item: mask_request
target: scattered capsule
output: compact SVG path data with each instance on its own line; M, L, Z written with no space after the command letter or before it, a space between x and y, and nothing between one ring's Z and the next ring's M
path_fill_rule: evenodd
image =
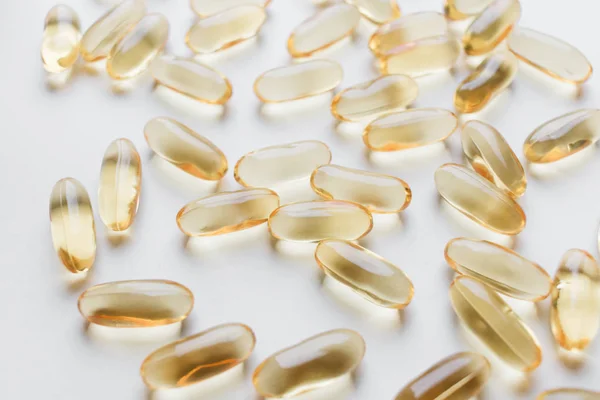
M341 377L351 373L356 369L364 357L365 349L365 342L361 335L354 331L346 329L338 329L319 334L309 338L295 345L275 353L262 362L255 370L253 376L253 384L260 395L266 397L290 397L322 387Z
M508 36L513 28L520 18L521 14L521 8L519 0L495 0L480 13L473 21L467 29L462 40L465 52L469 55L482 55L490 52Z
M266 103L278 103L296 100L323 94L332 90L340 84L343 78L343 71L341 67L337 62L330 60L311 60L303 63L275 68L265 72L256 79L253 87L256 95L260 100Z
M505 235L516 235L524 229L526 222L526 218L522 209L513 199L487 180L476 173L460 165L450 163L442 165L435 173L435 183L439 193L448 203L469 218L487 228Z
M381 115L400 110L405 108L417 98L418 92L418 87L415 81L411 78L405 75L388 75L377 78L373 80L350 87L338 93L334 98L331 105L331 111L334 117L343 121L357 121L376 118Z
M78 307L81 314L91 323L105 326L118 328L151 327L176 323L186 318L193 308L194 298L192 292L184 286L175 282L164 280L132 280L126 281L112 282L93 286L82 293L78 301Z
M445 109L429 108L409 110L385 115L374 120L365 129L363 136L363 141L370 150L377 151L395 151L424 146L445 140L458 128L458 120L455 114Z
M462 20L470 17L479 15L485 8L491 4L495 0L445 0L444 8L444 12L447 17L452 20Z
M402 14L396 0L346 0L347 3L356 6L361 14L370 21L376 24L382 24L397 19Z
M357 240L370 232L373 226L372 215L365 207L351 202L330 200L323 201L307 201L288 204L279 207L269 216L268 223L270 233L275 239L301 242L315 242L326 239Z
M551 323L552 331L557 342L560 346L568 350L581 350L587 347L597 334L600 324L600 269L592 255L582 250L572 248L563 257L555 276L552 291Z
M203 18L211 16L232 8L245 5L254 5L262 8L266 8L272 0L221 0L217 1L213 0L190 0L190 4L193 11Z
M535 400L600 400L600 392L595 392L587 390L582 389L568 388L563 389L557 389L546 391L538 396Z
M359 170L331 164L326 164L315 169L311 176L311 186L316 193L327 200L344 200L353 202L363 205L373 213L397 213L407 208L411 201L412 193L408 184L402 180L393 176Z
M144 134L147 142L152 150L161 157L187 173L204 180L220 180L226 173L228 169L228 164L225 156L222 151L206 138L198 134L186 126L170 118L158 117L149 121L144 128Z
M81 36L80 29L80 21L78 16L74 10L70 7L65 5L55 5L48 13L45 19L44 29L41 50L41 55L44 68L51 73L59 73L71 67L77 60L79 53L79 45Z
M54 248L63 264L70 272L77 273L89 270L94 262L96 254L96 239L94 218L91 203L87 192L80 182L72 178L65 178L58 181L53 187L50 198L50 210L51 231Z
M147 387L153 390L183 387L203 381L216 376L241 364L249 358L255 346L256 340L254 332L247 326L239 323L230 323L216 326L194 335L187 337L166 345L154 351L143 361L140 372L143 380Z
M461 400L475 397L483 389L489 378L491 370L489 361L483 356L477 353L464 352L452 355L438 362L404 387L395 398L395 400Z
M450 290L450 299L455 312L468 329L497 356L512 367L524 371L531 371L538 367L542 359L542 353L539 343L530 330L510 307L494 290L467 276L460 276L453 280Z

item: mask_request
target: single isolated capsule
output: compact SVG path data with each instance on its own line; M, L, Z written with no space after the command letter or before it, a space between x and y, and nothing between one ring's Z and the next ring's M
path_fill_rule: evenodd
M185 387L212 378L241 364L249 358L255 346L256 340L254 332L247 325L236 323L229 323L216 326L194 335L187 337L166 345L154 351L143 361L140 372L142 378L147 387L152 390Z
M400 17L401 13L397 0L346 0L347 3L356 6L361 14L370 21L376 24L382 24L396 19Z
M198 134L186 126L172 119L164 117L158 117L149 121L144 128L145 139L152 150L162 158L189 174L201 179L213 181L220 180L226 173L228 169L228 164L225 156L222 151L206 138Z
M333 381L354 371L363 359L365 351L365 342L361 335L354 331L346 329L337 329L316 335L270 356L259 365L254 372L252 380L256 390L261 396L283 398L295 396L325 386Z
M54 248L64 266L72 273L77 273L89 270L93 265L96 254L96 239L94 218L91 203L87 192L80 182L72 178L65 178L58 181L53 187L50 198L50 213L51 231Z
M542 360L542 353L539 343L530 330L510 307L494 290L467 276L458 276L453 282L450 288L450 299L455 312L468 329L497 356L509 365L521 371L531 371L538 367Z
M79 55L79 47L81 35L80 30L80 21L78 16L72 8L66 5L59 4L50 9L45 19L44 29L41 50L41 56L45 70L51 73L59 73L69 68L76 62Z
M464 49L467 55L480 55L488 53L498 46L510 33L514 26L520 18L521 14L521 8L519 0L495 0L480 13L472 22L465 32L462 39Z
M445 0L444 9L445 16L451 20L461 20L481 14L481 12L495 0Z
M221 0L217 1L213 0L190 0L190 4L193 11L201 17L204 18L212 15L217 14L232 8L245 5L254 5L262 8L266 8L272 0Z
M570 388L565 388L563 389L557 389L546 391L538 396L535 400L600 400L600 392L596 392L582 389Z

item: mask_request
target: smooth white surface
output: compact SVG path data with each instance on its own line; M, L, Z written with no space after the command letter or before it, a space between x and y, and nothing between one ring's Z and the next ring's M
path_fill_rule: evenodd
M0 74L2 78L0 168L2 172L0 279L1 320L0 399L115 400L174 398L172 393L149 396L139 376L139 366L146 355L167 340L159 331L139 342L136 334L86 328L76 306L78 296L86 287L108 281L142 278L167 278L189 286L196 298L195 308L183 327L184 336L224 322L243 322L254 328L259 342L244 374L236 374L228 390L211 389L211 394L176 393L177 398L257 400L249 379L256 364L273 352L322 331L342 327L355 329L366 338L367 352L353 389L325 399L390 400L403 385L440 359L455 352L473 349L451 309L447 293L452 274L442 255L446 241L457 236L490 237L454 221L439 202L432 174L442 162L461 162L459 134L450 137L447 148L400 157L370 157L358 134L343 134L329 113L328 99L314 108L268 117L252 92L253 81L262 71L290 62L285 46L289 31L316 9L310 0L273 0L266 23L255 46L221 57L204 58L230 78L235 91L221 120L205 116L189 101L169 102L148 78L127 94L115 94L105 73L75 76L67 89L49 91L38 53L45 13L56 3L52 0L0 1L0 30L3 46ZM245 153L261 147L305 139L320 139L331 145L334 163L397 175L412 185L414 200L399 222L377 218L375 230L360 243L391 260L405 270L415 285L415 297L401 318L360 302L340 301L338 287L326 280L323 286L312 253L314 245L299 248L271 243L265 225L247 234L187 242L175 224L175 215L181 206L206 192L207 187L191 179L175 181L151 153L143 138L143 126L150 118L162 115L176 118L214 141L226 153L231 167L219 190L237 189L232 170L236 160ZM69 285L51 244L47 201L54 182L69 175L80 180L89 191L97 212L97 186L102 155L110 142L119 137L131 138L142 155L144 172L140 211L129 242L113 246L97 217L98 258L87 282ZM553 273L563 252L576 246L597 255L596 235L600 213L600 158L595 147L582 162L554 173L526 166L530 185L520 202L528 216L527 228L516 239L514 248ZM577 100L521 71L509 92L479 117L498 128L523 161L522 141L540 123L573 109L599 106L600 77L594 76ZM600 390L600 339L585 354L586 363L579 369L569 368L559 359L548 324L548 299L537 306L512 302L543 344L544 361L525 383L517 384L497 366L483 396L486 400L532 399L544 389L571 386ZM524 0L522 25L547 32L579 47L596 66L600 66L598 4L587 0L556 1ZM345 67L344 87L376 76L366 42L372 29L364 24L354 40L330 54ZM165 13L171 24L168 52L188 56L183 37L195 18L186 0L148 0L148 10ZM419 80L421 91L416 106L452 107L453 89L466 72L460 69L455 77L444 75ZM88 26L107 9L107 5L90 0L67 1L81 16L83 28ZM442 0L401 0L403 11L442 10ZM283 200L300 199L289 194Z

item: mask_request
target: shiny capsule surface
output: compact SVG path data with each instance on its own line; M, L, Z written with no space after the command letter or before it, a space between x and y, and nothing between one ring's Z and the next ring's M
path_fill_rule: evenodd
M41 56L45 70L51 73L58 73L71 67L76 61L79 55L79 45L81 36L80 29L80 21L78 15L70 6L62 5L57 5L50 9L45 19L44 29L41 48Z
M268 398L272 397L285 398L292 397L324 386L337 378L347 375L356 369L364 357L365 349L365 342L361 335L354 331L346 329L337 329L316 335L270 356L259 365L254 372L252 380L256 390L260 395Z
M474 16L478 15L488 6L495 0L445 0L444 8L444 12L447 17L452 20L462 20Z
M450 298L453 308L457 315L469 330L497 356L513 368L523 371L530 371L538 367L542 359L542 353L538 342L529 329L504 300L492 289L469 277L460 276L453 280L450 290Z
M256 344L255 333L247 325L236 323L230 323L216 326L166 345L153 352L143 361L140 372L143 380L147 387L153 390L160 389L168 389L188 386L216 376L246 361L250 356Z
M462 40L465 52L469 55L480 55L488 53L498 46L510 33L514 26L520 18L521 14L521 8L519 0L495 0L477 16L466 30Z
M546 391L538 396L535 400L600 400L600 392L596 392L582 389L570 388L566 388L562 389L555 389Z
M347 3L356 6L362 15L370 21L376 24L382 24L397 19L401 14L400 8L398 5L397 0L346 0Z
M490 182L476 173L459 164L443 164L435 173L435 183L439 193L450 205L472 220L489 229L505 235L516 235L524 229L526 222L525 214L519 205L509 196Z
M145 138L150 147L156 154L185 172L198 178L206 180L220 180L228 170L228 164L225 156L222 151L206 138L198 134L186 126L170 118L160 117L153 119L147 123L144 129Z
M207 17L235 7L246 5L253 5L264 8L268 6L271 0L217 0L219 1L211 0L190 0L191 9L201 17Z

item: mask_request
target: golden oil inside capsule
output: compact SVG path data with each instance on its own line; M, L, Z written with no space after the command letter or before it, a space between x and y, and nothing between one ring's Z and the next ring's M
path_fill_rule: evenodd
M165 389L183 387L197 383L216 376L237 366L246 361L250 356L255 346L256 340L254 333L248 326L237 323L231 323L216 326L199 333L174 342L160 348L153 352L143 361L140 372L144 383L151 389Z
M153 61L150 68L153 78L160 84L178 92L191 98L205 103L223 105L232 97L232 87L230 81L218 71L208 66L195 61L194 59L163 57L158 58Z
M268 6L271 0L217 0L219 1L211 0L190 0L190 4L193 11L201 17L207 17L227 10L235 7L247 5L253 5L264 8Z
M260 395L266 397L290 397L322 387L333 381L354 371L363 359L365 351L365 343L361 335L354 331L346 329L338 329L319 334L309 338L295 345L275 353L262 362L255 370L253 376L253 384Z
M582 250L571 249L563 257L554 278L552 293L551 324L553 334L558 344L568 350L581 350L587 347L596 336L600 325L600 269L592 255Z
M288 39L287 45L288 51L292 57L306 57L310 56L316 52L323 50L329 47L352 34L358 25L361 14L355 6L344 3L336 3L319 11L313 16L307 19L294 29Z
M504 138L494 127L480 121L473 120L466 123L463 127L461 134L463 151L470 164L476 172L493 183L498 187L513 196L518 197L524 194L527 184L525 173L522 165Z
M184 206L177 214L177 223L182 232L190 236L213 236L247 229L266 222L269 216L279 205L279 198L276 193L268 189L255 188L257 189L246 189L230 192L222 192L196 200Z
M44 67L48 72L57 73L71 67L77 60L79 53L79 45L81 36L79 18L75 11L70 7L65 5L56 5L50 10L46 16L41 49L41 55Z
M484 178L463 166L455 164L443 164L435 173L435 183L439 193L448 203L469 218L487 228L505 235L516 235L524 229L526 222L526 218L522 209L513 199Z
M145 138L151 149L158 155L182 170L198 178L212 181L221 179L226 173L228 169L228 164L225 156L222 151L206 138L198 134L186 126L170 118L159 117L153 119L147 123L144 129Z
M246 187L261 187L274 188L286 183L309 178L314 170L321 165L330 163L332 155L328 146L323 142L311 140L290 143L281 145L266 147L249 153L240 158L234 169L234 176L237 182Z
M395 151L424 146L444 140L454 132L458 126L458 119L452 112L443 109L429 108L422 108L389 114L378 118L370 123L365 129L363 136L364 143L372 151Z
M491 370L488 360L483 356L477 353L464 352L452 355L438 362L404 387L396 396L394 400L460 400L473 398L483 389L489 378Z
M454 20L462 20L474 16L479 15L485 8L491 4L495 0L445 0L444 9L445 14L449 19Z
M346 0L347 3L356 6L361 14L370 21L376 24L382 24L396 19L400 17L401 13L397 0Z
M78 301L79 312L91 323L116 328L151 327L176 323L186 318L192 310L194 299L189 289L175 282L164 280L132 280L106 283L94 286L82 293Z
M457 272L478 280L495 290L508 296L529 301L539 301L547 297L550 293L552 282L547 272L537 264L523 257L512 250L488 241L462 238L457 238L450 241L447 245L444 252L446 260L451 267Z
M268 71L259 76L255 81L254 86L254 91L257 97L262 101L266 103L276 103L296 100L326 93L337 87L341 82L343 78L343 71L341 67L337 62L329 60L311 60L303 63L276 68Z
M397 213L407 208L411 201L412 193L408 184L397 177L354 169L341 166L328 164L315 169L311 176L311 186L315 192L325 199L345 200L363 205L373 213Z
M91 203L87 192L80 182L72 178L65 178L58 181L53 188L50 197L50 210L51 231L54 248L63 264L70 272L77 273L89 270L93 265L96 254L96 244L95 225Z
M268 222L270 234L277 239L300 242L314 242L326 239L356 240L366 235L371 231L373 224L371 213L365 208L357 204L343 201L327 200L329 201L310 201L293 203L281 206L270 215Z
M542 359L542 354L540 346L530 330L504 300L492 289L469 277L461 276L453 281L450 290L450 299L455 312L469 330L483 342L495 355L514 368L524 371L530 371L538 367Z
M358 121L366 119L372 119L386 113L397 111L405 108L417 98L418 92L418 87L415 81L410 77L403 75L389 75L377 78L373 80L350 87L338 93L334 98L331 105L331 111L335 118L344 121Z
M513 28L520 18L521 14L521 8L519 0L495 0L479 14L466 30L462 40L465 52L469 55L481 55L490 52L508 36Z
M535 400L600 400L600 392L595 392L583 389L569 388L563 389L557 389L546 391L538 396Z

